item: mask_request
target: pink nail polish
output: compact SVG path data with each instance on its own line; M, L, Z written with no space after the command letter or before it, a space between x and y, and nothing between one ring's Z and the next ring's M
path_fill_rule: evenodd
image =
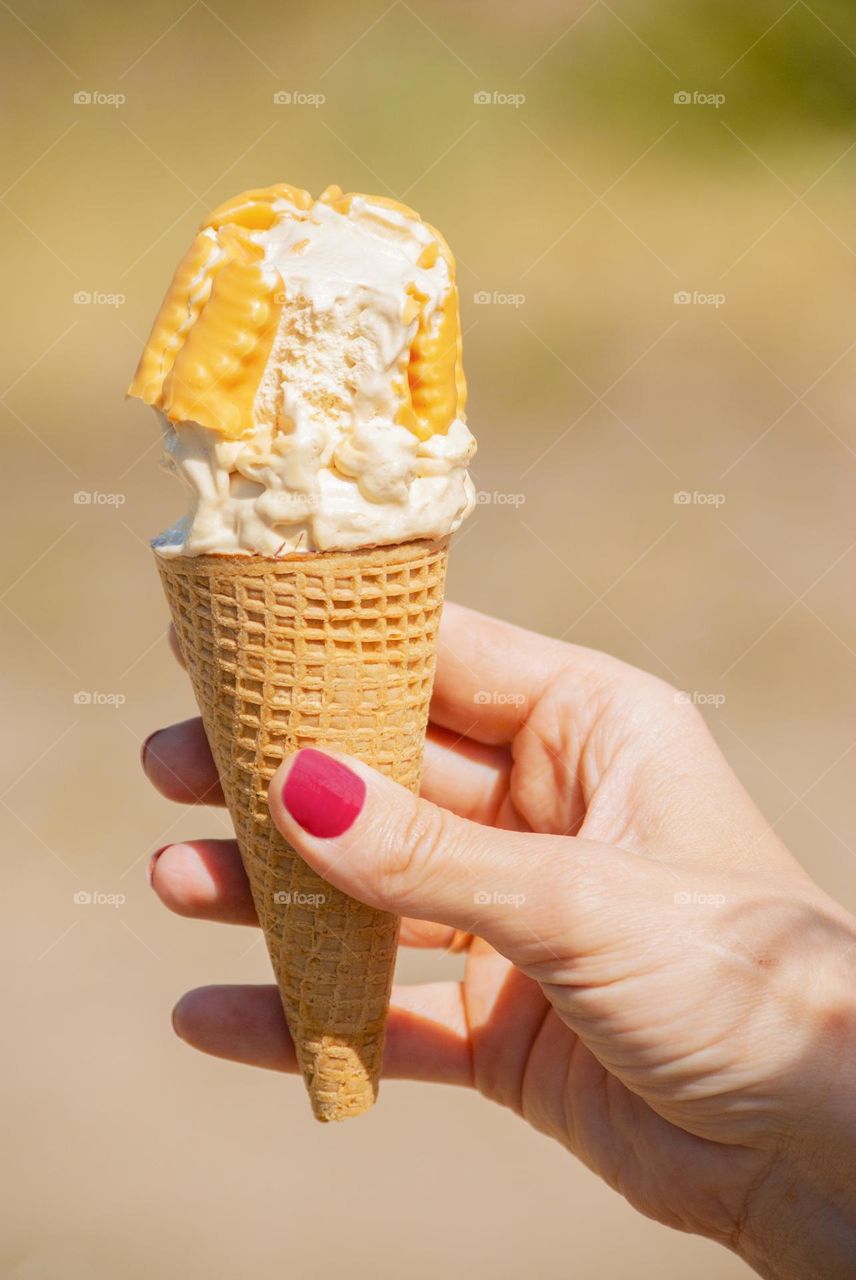
M350 828L363 807L366 791L364 782L351 769L316 750L308 748L299 752L291 768L282 791L283 804L295 821L312 836L327 838L340 836Z

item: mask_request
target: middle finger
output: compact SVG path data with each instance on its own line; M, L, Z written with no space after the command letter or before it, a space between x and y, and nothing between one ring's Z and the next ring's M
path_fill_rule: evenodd
M427 799L474 821L519 829L521 824L506 804L512 760L506 749L482 745L431 724L428 731L421 794ZM197 717L157 731L145 741L142 751L143 768L150 781L168 799L187 804L224 805L224 799L217 772L201 719Z
M149 865L150 884L165 906L180 916L238 925L257 925L258 921L248 880L242 864L237 842L233 840L200 839L167 846L154 855ZM409 947L459 950L466 941L459 931L444 925L408 919L402 922L401 943Z
M169 799L186 804L224 805L225 801L217 772L201 719L196 717L154 732L144 742L141 754L142 766L148 778L159 792Z

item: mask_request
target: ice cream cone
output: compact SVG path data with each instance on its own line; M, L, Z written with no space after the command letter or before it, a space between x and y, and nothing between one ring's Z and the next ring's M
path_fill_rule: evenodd
M352 753L415 792L418 788L435 662L437 632L443 600L447 539L341 552L294 554L272 559L248 555L155 556L220 777L281 994L285 1014L317 1119L341 1120L369 1109L377 1095L399 920L353 900L318 877L288 845L271 821L267 800L268 782L285 754L309 745Z
M398 925L396 920L347 898L312 873L273 827L267 806L267 785L284 755L311 744L359 756L414 791L418 787L443 591L447 539L474 508L476 496L467 468L476 446L466 421L466 394L454 257L440 232L398 201L329 187L316 199L303 189L280 183L243 192L209 213L177 269L155 321L128 393L158 410L167 465L189 492L188 512L154 541L158 564L233 820L300 1064L318 1118L339 1119L365 1111L376 1097Z

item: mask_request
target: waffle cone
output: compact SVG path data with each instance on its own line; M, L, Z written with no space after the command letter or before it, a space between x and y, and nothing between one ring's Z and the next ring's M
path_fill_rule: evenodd
M443 539L361 550L286 556L277 560L246 556L155 556L231 816L315 1117L335 1121L360 1114L376 1101L399 923L396 917L361 904L323 881L286 842L272 822L267 803L268 783L284 755L310 745L355 755L414 791L418 789L443 597L447 542Z

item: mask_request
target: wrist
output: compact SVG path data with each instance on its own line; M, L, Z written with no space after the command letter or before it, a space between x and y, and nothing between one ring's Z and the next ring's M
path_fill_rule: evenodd
M741 1222L732 1245L745 1261L768 1280L835 1280L853 1275L856 1255L856 1003L853 998L854 922L847 916L846 946L830 947L827 935L822 954L815 953L808 985L803 978L802 995L793 1018L792 1061L780 1077L787 1116L777 1152L747 1198ZM827 917L824 922L836 935L842 921Z
M766 1174L748 1198L737 1250L746 1262L769 1280L832 1280L852 1276L856 1248L856 1018L850 962L854 954L829 948L812 968L807 1001L794 1025L793 1044L801 1046L785 1077L790 1098L788 1132Z
M730 1244L735 1252L765 1280L846 1280L853 1276L853 1260L856 1256L856 1194L851 1170L823 1170L815 1178L777 1162L769 1168L763 1180L749 1197L743 1217Z

